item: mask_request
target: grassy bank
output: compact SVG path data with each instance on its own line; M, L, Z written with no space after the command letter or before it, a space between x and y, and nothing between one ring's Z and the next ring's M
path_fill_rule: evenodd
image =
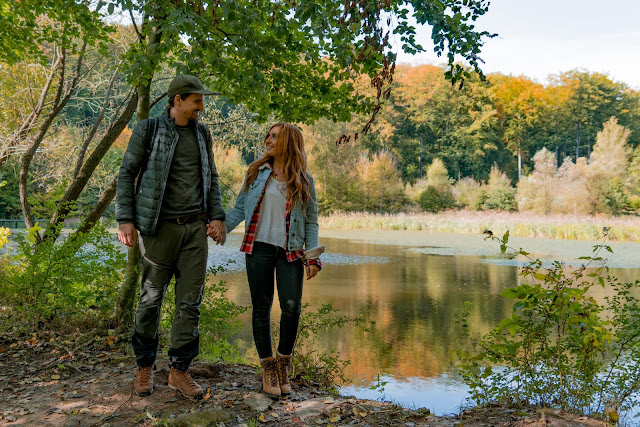
M404 230L420 230L429 231L480 234L487 228L497 234L501 234L509 230L512 236L539 238L548 238L582 240L596 240L602 237L602 227L610 227L610 240L640 242L640 217L610 217L570 215L538 215L529 213L509 212L465 211L448 211L440 214L402 214L336 213L319 218L320 227L324 229Z

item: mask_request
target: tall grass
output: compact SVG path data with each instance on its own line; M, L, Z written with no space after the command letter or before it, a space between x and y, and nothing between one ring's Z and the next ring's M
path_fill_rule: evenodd
M581 215L565 215L561 214L547 215L514 212L472 211L461 210L432 214L425 213L409 214L336 213L319 217L320 228L327 229L396 230L421 230L439 232L469 233L478 234L488 229L500 236L509 229L511 236L581 240L598 240L602 235L602 227L610 227L610 240L619 241L640 241L640 217L634 216L613 217Z

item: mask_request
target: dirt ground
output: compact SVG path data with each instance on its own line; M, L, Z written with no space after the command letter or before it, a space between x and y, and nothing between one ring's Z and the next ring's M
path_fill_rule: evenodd
M349 425L378 426L603 426L608 424L585 418L578 418L556 411L517 410L498 408L477 408L460 414L441 417L431 415L427 409L409 410L389 403L336 396L321 392L303 380L294 381L294 393L286 399L274 400L260 393L260 380L255 367L244 365L195 363L192 369L193 376L205 390L204 400L191 401L167 387L168 361L159 359L155 373L155 390L152 396L141 398L133 393L132 386L136 368L134 358L126 353L127 344L122 338L108 333L103 335L59 337L49 332L24 336L7 334L0 337L0 426L146 426L165 425L188 426L243 426L316 425L339 426Z

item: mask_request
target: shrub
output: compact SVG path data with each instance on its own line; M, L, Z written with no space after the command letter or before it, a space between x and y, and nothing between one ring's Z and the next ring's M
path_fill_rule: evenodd
M427 169L427 180L429 184L435 188L440 191L450 190L452 184L452 180L449 176L448 171L442 160L439 158L434 158L432 162Z
M620 213L626 210L630 207L629 203L629 199L625 191L624 185L619 178L615 177L608 180L603 193L604 202L612 214Z
M640 369L640 300L635 292L640 282L622 284L607 274L608 270L599 254L603 250L611 252L611 248L603 243L595 247L593 256L583 258L587 264L573 270L556 261L547 269L539 259L531 259L521 268L519 284L502 292L503 297L515 300L511 317L504 318L499 325L476 343L478 351L473 354L460 351L462 379L472 388L472 396L479 404L528 405L563 409L573 413L598 414L614 419L620 411L625 411L639 404ZM610 287L614 294L598 301L589 293L593 286ZM512 256L519 255L528 257L528 253L508 247L508 231L502 239L494 237L488 232L491 238L499 242L503 253L509 249L513 250ZM464 327L468 312L460 316ZM609 232L605 229L605 242Z
M517 208L515 197L516 190L511 186L511 182L504 173L500 172L497 166L494 165L491 170L489 179L487 183L484 187L485 194L484 201L482 205L483 209L496 209L510 211L516 210Z
M11 307L29 321L43 320L70 323L77 321L83 322L88 319L103 320L111 315L124 268L124 254L114 245L111 236L99 222L87 233L77 235L76 239L64 238L56 242L47 240L35 245L35 234L40 228L35 227L24 232L15 234L16 247L10 249L6 255L0 279L3 285L0 289L0 299L4 305Z
M408 198L416 203L423 191L427 188L429 184L427 178L417 179L414 184L407 183L405 186L405 193Z
M336 349L319 350L314 340L318 334L334 328L341 328L348 324L352 324L367 331L372 322L367 322L362 316L354 317L339 315L339 311L330 302L313 311L308 310L308 304L303 305L302 312L298 329L298 334L292 362L293 375L297 375L325 390L335 390L338 385L347 381L344 377L344 369L350 362L346 360L341 360ZM274 342L277 342L278 328L272 328L274 335Z
M425 211L435 213L451 208L455 206L455 199L450 190L438 190L436 187L429 185L421 194L418 200L418 203L424 212Z
M468 208L475 211L481 210L486 198L486 189L471 177L465 177L457 182L454 187L454 195L459 206Z

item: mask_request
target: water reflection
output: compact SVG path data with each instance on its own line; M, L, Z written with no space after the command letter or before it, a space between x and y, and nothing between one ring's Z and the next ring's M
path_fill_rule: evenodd
M499 256L440 255L418 251L411 247L361 243L325 238L320 241L327 246L323 271L311 281L305 281L304 300L314 308L330 301L344 314L352 316L362 315L376 322L368 333L352 326L333 331L317 339L318 345L339 350L341 357L351 361L345 376L354 382L343 390L347 393L374 399L382 394L368 388L380 374L387 383L384 397L412 407L426 407L440 414L456 412L466 395L465 387L456 376L450 353L468 344L461 336L461 328L455 321L454 313L462 311L465 301L473 303L469 318L469 328L473 337L481 337L511 311L511 303L498 295L502 290L517 283L519 279L515 265L505 265ZM233 250L237 268L223 275L229 286L230 297L240 305L250 305L250 298L243 269L243 255L238 255L240 236L231 235L225 248L212 248L213 259L225 258ZM237 343L249 360L257 361L251 338L250 317L248 312L243 319L244 326L238 335ZM638 269L617 269L610 271L622 280L636 280ZM276 322L281 312L276 304L271 314Z

